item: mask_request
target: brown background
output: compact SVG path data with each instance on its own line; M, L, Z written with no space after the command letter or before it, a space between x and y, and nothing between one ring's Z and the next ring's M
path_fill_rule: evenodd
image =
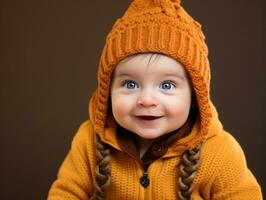
M1 135L0 193L0 199L25 199L30 200L45 199L49 188L56 175L59 166L63 160L70 146L71 140L81 122L87 119L87 104L90 95L96 86L96 74L98 61L105 38L115 19L123 13L130 1L126 0L90 1L80 0L48 0L44 1L30 0L1 0L0 5L0 93L0 131ZM202 1L192 0L183 0L183 5L203 26L210 52L210 60L212 68L212 96L226 130L230 131L241 144L245 152L249 166L264 189L266 185L265 174L266 167L264 146L265 140L265 95L265 37L266 33L265 10L266 3L262 0L225 0L221 1L206 0Z

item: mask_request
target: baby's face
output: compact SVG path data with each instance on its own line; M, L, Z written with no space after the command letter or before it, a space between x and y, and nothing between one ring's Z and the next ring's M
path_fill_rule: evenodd
M151 54L138 54L122 60L117 66L113 74L111 90L112 114L119 125L143 138L150 139L157 138L181 127L186 121L188 117L191 103L191 93L190 84L182 65L171 58L163 55L159 55L158 59L148 64Z

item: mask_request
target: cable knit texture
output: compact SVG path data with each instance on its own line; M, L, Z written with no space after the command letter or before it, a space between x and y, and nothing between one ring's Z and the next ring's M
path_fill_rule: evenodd
M201 200L258 200L262 199L261 189L255 178L248 168L243 151L232 135L224 130L219 120L217 112L210 98L210 68L208 58L208 51L204 35L201 30L201 25L190 16L182 7L179 0L134 0L123 16L116 21L107 37L99 63L98 78L98 87L90 99L89 108L89 115L90 119L83 123L73 139L71 148L59 170L58 177L51 186L48 196L48 200L89 200L93 199L140 200L188 199ZM181 63L189 75L195 94L199 115L194 124L190 134L171 144L164 155L150 164L147 172L150 183L145 189L139 181L143 174L143 169L140 163L121 149L116 139L116 124L109 108L110 85L112 73L118 62L124 58L133 54L153 52L167 55Z

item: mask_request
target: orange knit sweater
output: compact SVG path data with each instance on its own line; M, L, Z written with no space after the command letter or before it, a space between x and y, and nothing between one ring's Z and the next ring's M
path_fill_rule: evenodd
M201 163L194 182L194 189L192 194L193 200L198 200L202 199L206 200L210 199L215 200L257 200L262 199L261 189L256 180L248 168L243 151L238 143L228 132L224 131L221 124L218 119L217 113L213 105L212 107L212 118L209 132L206 140L202 147L201 156ZM143 170L140 164L122 151L117 144L115 137L115 124L109 121L106 129L100 136L103 141L113 146L111 164L111 184L107 193L108 199L120 200L148 200L177 199L178 183L179 172L178 165L180 161L180 157L185 149L186 143L190 141L197 133L199 126L198 120L195 124L190 135L171 145L165 155L151 164L148 169L150 184L147 188L143 188L139 183L139 179L143 174ZM48 200L89 200L93 192L93 178L95 174L95 134L92 120L83 123L74 138L72 144L71 148L64 161L59 171L57 180L53 184L48 195Z

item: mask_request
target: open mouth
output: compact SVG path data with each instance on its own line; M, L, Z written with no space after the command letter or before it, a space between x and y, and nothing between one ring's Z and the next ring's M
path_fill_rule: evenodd
M163 116L137 116L137 118L144 120L155 120L160 118Z

